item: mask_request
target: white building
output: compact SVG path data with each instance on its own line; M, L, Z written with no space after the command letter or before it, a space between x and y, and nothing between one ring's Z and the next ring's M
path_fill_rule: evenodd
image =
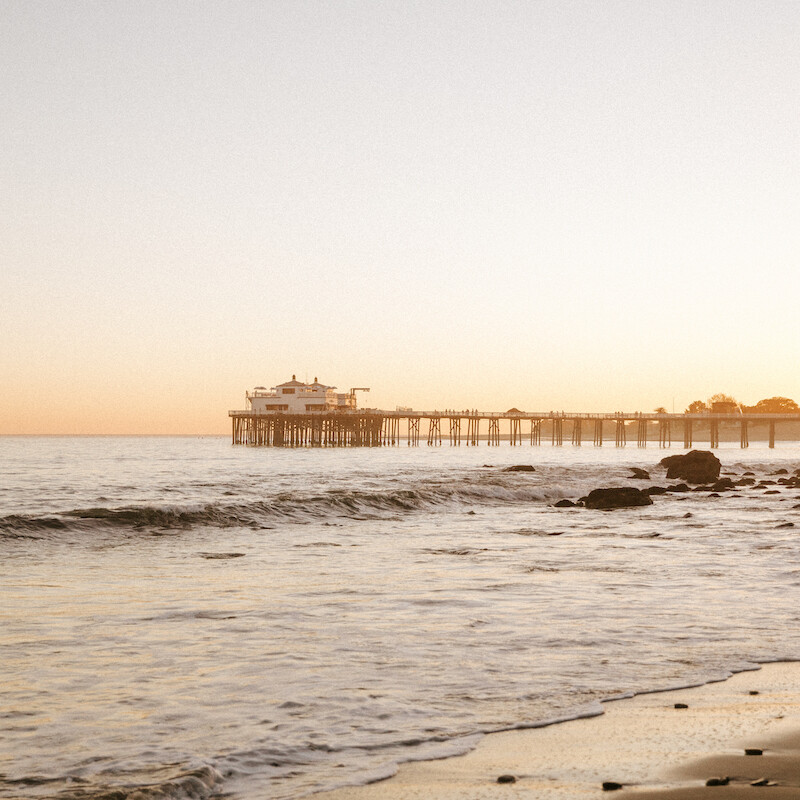
M352 388L348 393L336 393L336 387L320 384L315 376L314 383L308 384L296 380L296 376L292 375L292 380L278 385L268 390L262 386L258 386L251 392L246 392L246 398L251 410L256 413L281 412L299 414L321 411L347 410L356 408L356 391L369 391L369 389Z

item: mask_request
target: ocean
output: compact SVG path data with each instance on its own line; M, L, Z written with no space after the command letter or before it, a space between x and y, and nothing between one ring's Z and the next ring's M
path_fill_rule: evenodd
M466 752L486 733L601 712L603 699L717 680L767 661L800 659L800 489L780 485L778 471L800 468L800 443L717 449L724 474L776 481L723 493L694 492L656 496L652 506L607 512L552 507L559 498L577 499L596 487L668 485L658 460L681 449L549 446L287 449L232 447L227 437L2 437L0 446L0 798L110 799L213 798L286 800L391 775L401 762ZM633 466L651 471L650 482L628 478ZM512 464L531 464L536 472L502 472Z

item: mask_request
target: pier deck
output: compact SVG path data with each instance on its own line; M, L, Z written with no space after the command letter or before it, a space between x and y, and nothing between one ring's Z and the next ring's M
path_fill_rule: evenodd
M684 449L692 448L696 433L713 448L720 447L720 428L737 429L741 448L749 446L751 428L763 428L770 448L775 446L776 424L800 421L800 414L774 414L706 413L689 414L634 412L584 413L556 412L405 411L366 410L312 411L301 414L278 412L259 413L247 410L230 410L233 444L284 447L401 446L418 446L423 436L429 446L438 446L447 440L451 446L476 446L481 442L494 447L506 440L513 446L524 444L541 445L543 438L555 446L563 446L566 429L572 445L579 446L590 439L595 446L604 446L609 431L613 430L615 446L622 447L635 438L638 447L646 447L650 441L662 447L671 447L673 433L682 435Z

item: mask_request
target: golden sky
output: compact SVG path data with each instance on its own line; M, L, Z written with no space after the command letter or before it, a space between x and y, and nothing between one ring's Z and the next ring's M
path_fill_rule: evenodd
M245 389L298 377L373 389L360 403L380 407L613 411L676 408L721 390L749 403L778 394L800 399L799 349L800 153L800 5L781 2L250 2L34 3L9 1L0 28L0 182L0 433L227 433L227 409L243 407Z

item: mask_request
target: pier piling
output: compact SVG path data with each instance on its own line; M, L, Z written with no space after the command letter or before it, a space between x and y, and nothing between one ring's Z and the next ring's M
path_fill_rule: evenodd
M419 446L422 420L427 420L427 442L429 446L440 446L442 442L442 417L448 420L450 446L461 446L465 426L467 446L477 446L483 441L490 446L498 446L505 438L513 447L523 444L523 420L530 423L530 446L540 446L543 421L549 425L551 446L563 446L564 420L569 421L572 446L582 446L583 423L592 424L594 445L603 446L605 421L614 422L616 447L626 447L628 425L636 425L638 447L647 447L649 422L657 423L659 447L668 448L672 444L671 423L680 421L683 427L683 448L693 448L696 430L702 436L707 428L709 448L719 448L722 429L739 429L740 448L749 447L752 427L758 423L771 448L775 447L777 422L800 422L800 414L736 414L707 412L694 414L623 412L596 414L553 412L529 413L513 410L505 413L468 411L452 412L377 411L371 410L325 411L304 413L231 411L231 440L234 445L277 447L358 447L399 446L404 438L409 447ZM483 420L487 420L488 432L483 438L479 429ZM501 434L501 420L509 420L508 434Z

